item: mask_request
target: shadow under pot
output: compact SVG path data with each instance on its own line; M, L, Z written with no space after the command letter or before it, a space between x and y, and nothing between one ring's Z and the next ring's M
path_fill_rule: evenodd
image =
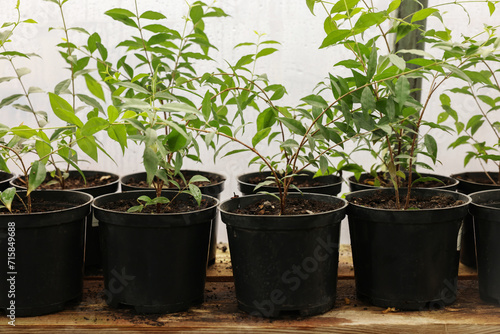
M155 213L118 211L115 207L123 205L124 209L137 204L137 197L144 195L154 198L156 194L151 189L104 195L95 199L93 206L96 217L100 222L100 231L103 260L104 285L107 304L114 308L122 306L134 308L137 313L166 313L187 310L190 306L203 303L211 225L215 217L218 200L204 194L202 198L202 206L198 207L190 195L169 191L162 192L162 196L172 200L176 195L175 203L190 206L189 211L180 213Z
M13 311L16 317L41 315L61 311L69 304L81 301L83 285L83 263L85 218L89 214L92 196L80 192L48 190L31 192L33 213L6 213L4 208L0 217L0 261L6 265L5 270L0 270L0 308L9 316ZM13 209L24 211L24 206L17 198L13 204ZM25 202L25 191L18 192Z
M207 178L212 182L209 184L198 184L202 194L214 197L220 201L220 195L224 189L225 177L221 174L214 173L210 172L190 170L181 170L181 172L187 180L196 175L200 175ZM146 189L151 187L146 183L147 177L146 172L140 172L122 176L120 179L121 188L123 192L128 191ZM215 263L217 247L217 235L219 219L219 214L217 213L214 221L212 224L208 265Z
M315 174L309 171L305 171L298 173L301 174L293 177L294 180L292 184L296 185L302 192L307 193L325 194L335 196L340 192L342 184L342 178L335 175L331 175L314 177ZM259 188L254 192L255 187L260 183L266 181L268 177L272 176L272 172L253 172L240 175L237 179L239 189L243 195L251 195L261 191L272 193L278 192L277 187L272 185L263 186ZM297 190L290 187L288 192L297 192Z
M489 176L494 180L490 179L485 172L465 172L452 175L450 176L459 180L458 191L465 194L471 194L476 192L496 189L500 189L500 183L496 185L493 181L498 181L499 173L497 172L488 172ZM469 267L473 268L477 268L476 259L476 249L474 233L473 219L471 214L468 214L465 219L461 242L462 248L460 258L460 262Z
M473 217L477 251L477 262L479 291L481 299L491 303L500 304L500 245L499 241L500 235L500 189L477 192L470 194L472 201L470 208L470 212Z
M412 189L412 196L420 201L443 201L455 206L431 209L420 208L411 210L382 209L366 206L368 202L381 200L387 202L394 199L394 189L360 190L346 195L349 205L347 212L348 216L355 276L356 292L358 298L380 307L393 307L403 310L416 310L442 308L456 300L459 262L459 233L471 199L463 194L446 190L424 189ZM406 195L406 191L402 190L400 196Z
M39 187L42 189L57 189L62 191L69 190L78 191L92 195L94 198L106 194L118 191L119 181L119 175L102 171L86 170L81 170L85 177L85 181L79 171L71 170L67 179L66 189L62 190L58 184L53 184L49 186L43 184ZM87 275L99 273L102 268L102 256L100 248L98 221L91 212L87 218L86 223L85 246L85 272ZM18 189L25 189L24 184L19 177L10 182ZM48 172L45 183L53 179Z
M412 175L412 180L414 181L420 178L424 178L431 177L440 180L441 182L431 180L423 182L418 182L413 185L413 188L440 189L455 191L458 186L458 181L454 178L441 175L426 173L416 173L415 171ZM379 184L382 180L382 184L378 187L374 177L368 173L362 173L358 181L354 175L348 178L349 187L351 192L362 190L386 188L393 188L391 181L385 178L384 173L377 173L379 180ZM403 184L401 188L406 188L408 184ZM408 173L405 173L406 175L408 180Z
M284 315L292 315L309 316L326 312L334 306L336 297L340 224L345 214L347 202L339 198L322 194L290 193L287 197L307 201L316 201L322 205L329 205L328 211L311 214L285 215L255 215L238 213L238 209L245 209L263 201L265 206L274 201L274 196L261 194L239 197L223 202L220 207L222 221L226 224L238 307L254 316L263 317L278 317Z

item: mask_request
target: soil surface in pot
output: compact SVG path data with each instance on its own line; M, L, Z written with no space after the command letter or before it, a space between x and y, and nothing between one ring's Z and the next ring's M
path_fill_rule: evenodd
M371 186L389 187L393 187L391 180L385 177L384 173L377 173L379 184L376 183L376 178L369 176L371 177L362 178L358 181L359 183ZM444 179L443 182L435 181L427 181L414 183L413 187L424 188L432 188L439 187L452 184L453 180ZM408 179L404 180L401 180L401 185L398 187L408 187ZM418 177L414 176L412 180L415 181Z
M64 189L74 189L87 188L101 186L108 184L117 180L118 178L109 174L103 173L97 173L97 174L86 176L85 181L80 175L69 177L65 180L65 184ZM59 182L53 182L56 180L51 177L47 176L45 180L38 189L62 189ZM23 178L19 178L15 180L15 184L24 187L26 183Z
M437 195L429 198L424 198L414 197L410 198L409 209L407 210L431 209L452 207L464 204L462 200L457 200L450 196L442 195ZM362 198L353 197L350 201L351 203L372 208L385 209L398 210L396 203L396 199L394 195L378 193L375 193L374 196ZM405 198L403 196L400 200L401 206L404 206L405 202Z
M495 183L490 180L486 175L487 174L481 174L479 175L456 175L455 178L466 181L471 182L484 184L495 185L500 185L500 182Z
M8 174L0 173L0 182L3 181L10 179L12 176Z
M180 213L196 211L204 209L209 207L213 205L213 202L202 199L200 206L193 200L186 201L176 200L173 201L168 204L159 204L159 211L157 211L157 206L156 204L145 206L141 213L150 213L154 214L159 213ZM100 205L101 208L113 211L126 212L130 208L138 205L143 203L139 202L135 199L124 199L116 201L104 203L103 205Z
M74 207L74 204L61 202L57 202L57 203L49 201L43 199L33 198L32 201L32 213L37 213L55 211L61 210L69 208ZM24 204L20 202L19 200L15 200L12 205L12 214L23 214L27 213L26 207L25 207L24 203L27 203L25 198L23 198ZM5 208L0 209L0 214L10 214L10 212Z
M333 203L297 198L287 198L284 215L303 215L312 214L330 211L341 208L343 206L343 202ZM249 215L280 215L280 203L276 200L260 200L242 209L237 209L234 213Z
M225 180L218 176L214 175L201 173L201 175L205 177L211 181L209 182L195 182L194 185L201 187L220 183ZM127 185L136 187L147 188L152 188L145 180L137 180L134 178L130 178L126 183ZM181 188L185 188L184 180L177 176L173 179L180 185ZM185 175L186 180L189 182L190 178L195 175ZM172 184L168 184L168 188L172 188L176 189L177 187ZM164 188L167 188L165 185Z
M306 178L298 180L294 178L292 178L292 184L299 188L310 187L324 186L326 184L323 182L321 182L313 178L314 179L306 179ZM260 183L268 180L266 175L257 175L246 180L247 183L258 185ZM274 184L266 185L268 186L272 186L276 187L276 186L275 182Z

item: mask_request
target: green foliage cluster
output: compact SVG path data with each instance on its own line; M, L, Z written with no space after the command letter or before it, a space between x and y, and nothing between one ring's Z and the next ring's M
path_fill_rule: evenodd
M337 63L311 93L301 98L294 107L285 104L286 86L272 82L265 74L256 73L257 61L278 51L279 43L257 33L257 41L238 43L235 48L247 52L234 63L216 64L211 55L217 48L210 41L205 28L210 22L227 16L223 9L200 1L188 3L182 29L177 29L169 25L162 11L142 10L136 0L132 9L114 8L104 13L128 33L128 37L117 45L107 46L103 44L102 32L88 32L82 27L67 27L63 9L68 0L47 0L61 12L63 41L56 47L68 66L68 77L48 93L37 87L25 88L22 79L30 70L14 66L17 57L28 58L37 56L7 48L15 30L20 24L35 24L33 20L22 20L18 2L16 8L19 14L16 21L4 23L0 32L0 60L11 64L13 76L0 78L0 83L18 79L24 89L22 93L6 97L0 103L0 109L10 106L33 115L37 127L0 125L0 170L8 171L7 161L11 161L20 168L27 181L28 195L46 179L47 164L51 166L53 180L62 184L70 167L80 170L78 151L97 161L99 152L109 154L95 136L103 131L126 152L133 141L143 147L142 157L148 183L156 188L157 198L139 198L140 204L130 211L141 211L144 206L166 204L168 200L161 197L162 187L170 186L191 194L199 203L202 193L193 183L207 180L197 176L181 185L176 180L186 159L200 161L200 144L214 151L214 159L250 151L255 157L249 162L271 171L272 177L260 185L277 184L283 210L292 179L306 169L313 169L318 176L348 171L358 175L366 169L355 162L355 155L366 151L378 161L368 169L373 173L385 170L397 192L403 179L408 176L410 187L423 179L412 180L412 173L416 168L431 169L438 161L438 145L433 131L457 132L460 136L450 147L470 144L473 149L465 158L466 163L473 158L500 163L497 142L490 144L476 139L475 135L482 126L488 126L500 141L499 123L489 117L499 108L500 98L490 97L500 89L497 78L499 40L494 27L486 26L483 33L454 40L442 15L444 6L462 6L458 1L422 8L403 19L394 15L405 2L394 0L377 9L371 2L356 0L306 0L305 4L313 15L324 15L324 40L319 48L334 47L347 49L353 56ZM452 106L450 93L470 95L477 102L480 113L465 121ZM445 81L451 79L462 83L439 97L444 111L434 123L425 118L431 100ZM397 50L393 45L413 31L417 31L432 53L419 50ZM431 87L420 101L413 97L410 80L425 79ZM36 111L30 95L39 93L48 95L51 111ZM421 21L432 16L441 23L442 29L425 29ZM498 1L477 0L478 5L485 5L493 15ZM49 116L65 122L65 126L49 127ZM73 42L74 35L85 36L85 45L79 46ZM10 191L0 197L6 208L11 197ZM213 68L204 74L198 69L201 62ZM262 154L262 144L270 147L273 155ZM25 156L35 154L35 161L27 165ZM77 90L79 80L84 84L85 92ZM407 209L408 201L400 206ZM448 125L451 118L455 127Z

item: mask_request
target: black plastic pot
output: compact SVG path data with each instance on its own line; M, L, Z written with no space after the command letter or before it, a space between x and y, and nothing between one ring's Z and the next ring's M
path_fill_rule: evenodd
M349 194L345 197L350 203L347 211L348 215L356 285L356 291L358 298L380 307L393 307L404 310L416 310L428 308L440 308L453 302L456 298L459 258L459 232L471 199L466 195L446 190L424 189L413 189L412 193L414 197L427 198L440 194L452 197L464 203L450 208L410 210L391 210L370 208L352 203L353 199L370 197L376 194L394 194L393 189L360 190Z
M193 212L174 214L155 214L116 212L101 208L104 203L125 199L135 199L142 195L155 196L154 190L143 190L104 195L96 198L93 205L96 218L100 221L101 244L103 253L103 266L106 301L111 307L127 306L132 307L139 313L164 313L184 310L195 304L203 302L211 226L216 214L217 199L205 195L202 197L210 203L210 207ZM178 193L165 190L162 195L172 199ZM192 199L188 194L181 194L176 200Z
M87 218L85 241L85 270L87 273L96 271L102 268L102 257L100 247L98 221L91 212ZM118 190L119 182L119 175L101 171L83 170L85 177L91 177L97 175L108 175L115 180L105 185L92 187L69 189L68 190L78 191L92 195L94 198L106 194L115 192ZM77 170L69 171L69 178L76 177L81 177L81 174ZM15 183L15 179L10 183L19 189L26 189Z
M216 198L220 201L220 195L224 189L225 176L219 174L210 172L190 170L180 170L186 178L196 175L201 175L207 177L211 175L221 178L221 182L199 187L202 193ZM138 173L130 174L121 177L120 182L122 191L142 190L145 188L134 186L128 184L132 179L136 181L146 181L147 176L145 172ZM212 225L211 239L210 243L209 260L208 264L213 264L216 258L217 242L217 234L219 218L217 212L217 216Z
M476 192L495 189L500 189L500 186L492 184L484 172L466 172L452 175L451 177L456 178L459 182L457 190L462 193L469 194ZM462 248L460 258L460 262L472 268L476 268L476 250L474 233L473 218L469 213L465 219L462 234ZM491 172L489 173L495 180L498 176L498 173ZM473 177L481 182L472 182L467 179Z
M336 297L339 240L341 219L345 216L346 200L322 194L308 194L290 193L288 197L298 197L329 202L338 202L343 206L339 209L319 214L288 216L262 216L244 215L233 213L235 209L247 206L261 199L271 199L271 195L251 195L228 200L220 205L221 217L227 228L236 293L239 308L256 316L263 317L276 317L286 314L297 314L307 316L326 312L334 306Z
M298 175L293 178L299 181L302 180L313 180L316 182L320 183L320 185L309 187L301 187L299 188L302 192L307 193L326 194L335 196L340 192L342 184L342 178L338 176L334 175L320 176L313 179L314 173L308 171L304 171L299 174L307 174L305 175ZM250 195L255 194L254 190L257 184L249 182L253 178L264 175L264 177L272 176L271 172L254 172L240 175L237 179L239 189L243 195ZM264 186L257 189L257 192L263 191L271 193L278 192L277 187L271 186ZM297 190L289 187L289 192L297 192Z
M46 314L63 310L66 304L80 300L82 295L83 281L83 268L84 236L85 218L89 213L92 196L80 192L48 190L32 192L32 199L41 198L51 203L69 203L64 205L60 204L61 209L57 211L27 214L10 214L0 215L0 260L4 265L4 269L0 271L0 306L7 314L11 314L10 305L11 301L15 300L15 316L33 316ZM9 253L15 253L11 263L12 267L8 267L8 257ZM14 290L14 296L7 292ZM13 252L9 247L15 247Z
M421 177L432 177L442 181L444 184L431 189L441 189L455 191L458 186L458 182L455 178L440 175L425 173L413 173L412 179L415 180ZM385 188L387 187L379 187L363 183L364 180L368 179L373 178L369 173L363 173L357 181L354 175L349 177L348 181L351 192L362 190L375 189ZM418 183L414 185L414 188L418 188ZM388 187L389 188L393 187Z
M481 299L485 301L500 304L500 245L499 241L500 235L500 189L477 192L471 194L472 202L470 206L470 211L473 216L477 251L477 262L479 291Z
M2 191L10 187L10 181L16 177L13 174L1 171L0 172L0 191Z

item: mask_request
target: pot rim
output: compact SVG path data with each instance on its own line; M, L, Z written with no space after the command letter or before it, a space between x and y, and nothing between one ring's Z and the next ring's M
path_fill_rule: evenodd
M432 177L448 179L453 181L453 183L436 187L428 188L424 188L427 189L439 189L443 187L451 187L455 186L459 184L459 180L453 177L453 175L449 176L443 175L444 174L428 173L419 173L414 171L413 173L415 173ZM363 184L363 186L376 188L377 189L391 189L394 187L383 187L379 186L367 185ZM348 183L349 182L360 184L355 178L355 175L351 175L348 179ZM368 172L367 172L360 174L363 175L372 175ZM399 189L405 189L408 187L402 187ZM417 189L417 187L416 187L412 189Z
M332 210L312 214L282 215L259 215L241 214L228 211L221 208L225 203L243 198L250 199L258 197L263 197L270 196L267 194L260 194L246 195L241 197L233 198L223 201L219 205L219 211L222 213L242 217L258 217L262 218L269 217L273 219L285 219L293 217L300 217L317 216L330 214L338 211L347 208L348 202L343 198L338 197L330 195L314 193L309 193L303 192L301 193L288 193L287 197L288 196L297 197L305 195L311 195L315 197L333 198L342 202L344 202L342 207ZM272 194L278 195L278 193L274 193Z
M118 174L110 172L99 170L82 170L82 173L88 172L93 173L99 173L108 174L112 176L115 176L117 179L109 183L101 185L91 187L87 187L67 189L42 189L40 190L47 191L51 190L70 191L77 191L81 192L86 190L90 190L97 189L103 187L109 186L118 185L120 178ZM9 180L9 184L14 187L21 189L25 189L27 188L21 185L14 184L14 181L23 176L21 175L15 175L14 177ZM69 170L70 173L77 173L77 175L81 175L80 174L77 170ZM48 170L47 174L50 173Z
M39 194L46 193L44 194L55 193L63 193L65 194L72 193L79 196L86 196L88 200L84 203L69 207L51 211L39 212L25 213L21 213L15 214L7 213L0 215L3 217L22 217L33 216L58 213L69 211L84 207L93 203L94 197L90 194L74 190L67 190L50 189L46 190L36 190L31 193L34 194ZM23 190L20 191L15 192L19 194L24 194L27 192Z
M314 188L318 188L329 187L340 184L343 182L343 178L339 175L329 174L331 175L324 175L318 176L312 179L316 179L324 177L333 177L338 178L337 182L330 183L326 183L321 185L308 187L301 187L298 189L305 190L306 190ZM271 174L271 172L269 171L257 171L253 172L250 172L239 174L236 179L237 179L237 182L243 184L251 186L257 186L257 184L251 183L244 181L241 180L242 177L252 174L267 174L267 173ZM310 173L312 177L315 173L308 170L307 170L300 172L303 173ZM303 193L307 193L307 191L302 191ZM301 176L299 173L297 176Z
M201 186L198 188L202 188L216 186L220 185L227 181L227 177L226 174L222 173L215 172L203 170L185 169L181 169L181 172L191 172L198 173L196 172L211 174L216 175L222 178L223 179L219 182L215 183L211 183L207 185ZM140 172L136 172L124 174L119 177L119 183L122 184L139 189L152 189L150 188L144 188L128 185L127 183L123 182L123 179L129 176L137 174L146 174L145 170ZM164 189L169 191L171 191L167 188Z
M500 203L500 189L488 189L490 190L486 190L475 192L468 195L472 198L471 206L472 205L479 208L487 209L491 210L498 211L500 210L500 208L490 206L486 204L479 202L475 202L475 198L479 197L484 194L494 193L498 193L499 201Z
M110 197L117 196L115 197L126 196L136 194L140 196L139 194L143 195L147 195L149 193L155 193L155 189L144 188L144 190L136 190L124 192L106 194L96 197L92 203L92 209L104 212L111 213L117 215L123 214L124 215L131 215L147 217L156 216L180 216L188 214L195 214L211 210L218 207L220 201L216 198L212 196L203 194L201 198L207 198L213 200L214 204L206 208L198 210L185 212L167 213L154 214L150 213L134 212L132 213L112 210L103 208L97 205L96 206L96 202L104 200L106 197ZM162 190L162 193L177 193L177 191L167 190Z
M471 197L468 195L454 191L436 188L412 188L412 194L423 192L434 192L445 193L451 195L461 197L465 197L466 201L459 205L449 207L441 208L434 208L414 210L400 210L394 209L374 208L361 205L349 202L349 199L356 195L362 194L370 192L386 192L393 191L394 188L382 187L380 188L368 189L351 192L345 195L346 199L349 203L349 206L367 210L375 211L392 212L412 214L416 214L418 212L426 212L431 211L431 212L448 210L458 208L467 207L472 201ZM402 188L400 190L404 191L408 188Z

